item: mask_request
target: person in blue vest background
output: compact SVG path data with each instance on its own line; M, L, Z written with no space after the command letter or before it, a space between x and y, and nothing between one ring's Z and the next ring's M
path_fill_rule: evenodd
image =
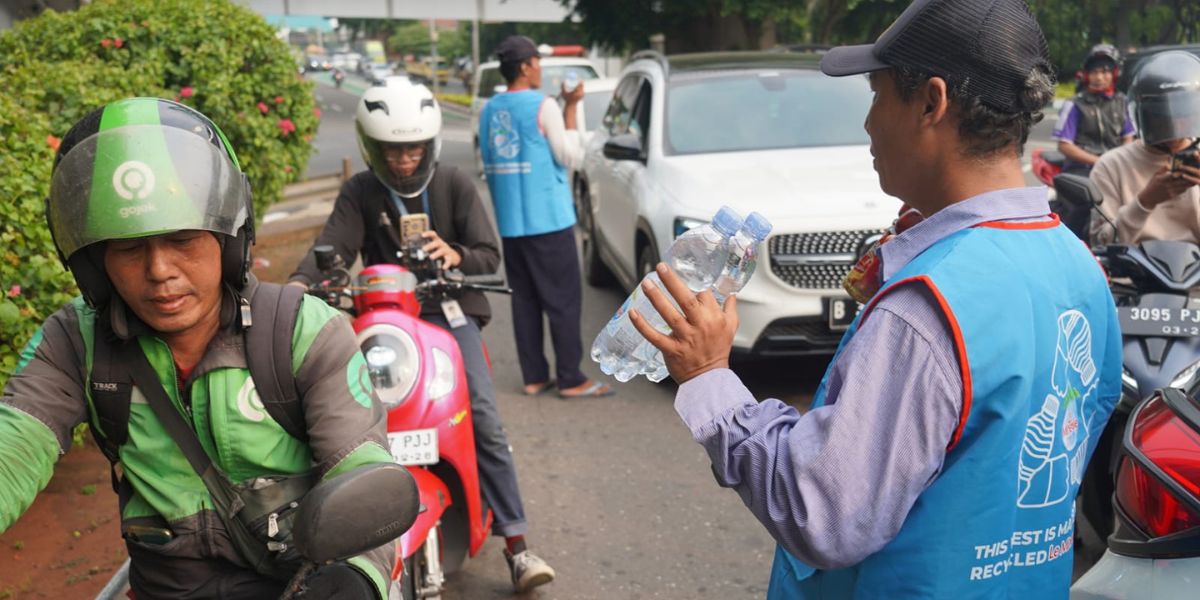
M1053 72L1040 28L1023 0L916 0L874 44L836 48L822 57L821 70L834 77L868 73L874 98L865 123L882 190L919 211L925 219L876 247L872 254L882 262L869 300L843 340L805 415L775 399L758 402L727 366L737 321L735 297L721 308L708 291L695 295L663 264L657 270L679 310L653 285L643 287L672 329L670 336L659 333L633 312L633 323L663 354L672 375L680 384L675 409L708 454L719 485L732 488L778 543L767 598L1067 598L1071 578L1075 498L1086 465L1120 392L1121 346L1115 308L1102 271L1084 246L1050 213L1044 187L1025 188L1020 158L1029 130L1053 95Z
M508 281L513 290L512 313L518 355L526 395L537 395L557 386L560 398L612 395L610 386L591 380L580 369L583 352L580 328L582 283L573 227L576 221L568 173L582 165L583 147L575 123L578 102L584 97L582 83L570 92L561 90L565 105L561 114L555 101L538 91L542 77L539 52L532 40L523 36L509 36L495 50L508 89L490 98L479 117L480 154L494 205ZM543 349L543 314L548 318L555 359L556 380L552 379Z

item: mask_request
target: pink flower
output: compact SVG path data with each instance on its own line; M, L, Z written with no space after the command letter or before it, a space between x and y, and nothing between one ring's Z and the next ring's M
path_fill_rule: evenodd
M293 122L289 119L280 119L277 123L277 125L280 129L283 135L287 135L295 131L296 127Z
M284 98L281 96L276 96L274 99L275 104L281 104L284 102Z
M15 298L21 295L22 289L20 285L14 285L10 287L7 293L9 298Z
M180 96L183 98L188 98L194 96L194 88L190 86L186 86L180 89Z
M108 48L112 46L113 42L111 39L105 38L100 41L100 43L104 48Z
M314 107L313 112L315 118L320 119L322 114L320 109L319 108L315 108Z
M269 110L269 108L264 102L260 102L256 105L262 114L266 114Z
M113 41L114 46L117 48L121 48L124 44L124 40L121 38L115 38Z
M60 145L61 141L60 139L52 135L48 135L46 139L47 145L51 147L53 150L57 151Z

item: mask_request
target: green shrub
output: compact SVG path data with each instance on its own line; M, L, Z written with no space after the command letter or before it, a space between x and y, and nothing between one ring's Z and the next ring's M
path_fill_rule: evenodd
M223 129L236 151L253 187L257 215L280 197L285 184L299 178L307 163L318 121L310 83L300 78L287 46L258 14L225 0L98 0L76 11L61 13L50 11L0 34L0 189L0 386L14 369L20 348L40 323L75 294L73 279L62 269L43 216L55 146L75 121L105 103L132 96L155 96L178 100L205 113Z

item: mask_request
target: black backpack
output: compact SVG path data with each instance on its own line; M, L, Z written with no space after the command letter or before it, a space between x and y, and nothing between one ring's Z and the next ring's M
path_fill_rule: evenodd
M292 368L292 334L304 294L303 290L295 286L266 283L259 283L248 304L243 300L243 312L249 307L249 319L244 322L245 352L249 370L265 409L292 437L307 442L306 424ZM89 380L95 413L90 415L89 424L95 440L114 468L112 476L114 491L121 492L115 467L119 461L118 449L127 439L133 377L127 365L114 360L117 355L107 326L98 327L93 341L92 364ZM284 330L287 335L274 335Z

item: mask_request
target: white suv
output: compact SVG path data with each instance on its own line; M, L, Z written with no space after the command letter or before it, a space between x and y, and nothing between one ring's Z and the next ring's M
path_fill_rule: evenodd
M818 71L820 54L779 52L711 53L666 57L654 52L638 52L624 70L602 123L589 141L585 163L574 182L585 275L591 285L600 285L614 277L628 290L657 262L678 234L705 221L727 203L744 215L758 210L774 225L755 276L739 295L740 327L734 340L735 351L766 355L831 353L858 307L842 292L841 280L863 248L895 219L900 203L880 190L863 124L872 96L865 77L830 78Z
M502 92L506 89L506 83L500 73L498 60L482 63L476 72L472 91L471 114L471 126L476 169L479 174L484 174L479 151L479 116L488 99L497 93ZM569 71L574 71L581 81L599 78L593 63L586 58L545 56L541 58L540 63L542 70L542 91L551 97L559 94L562 82Z

